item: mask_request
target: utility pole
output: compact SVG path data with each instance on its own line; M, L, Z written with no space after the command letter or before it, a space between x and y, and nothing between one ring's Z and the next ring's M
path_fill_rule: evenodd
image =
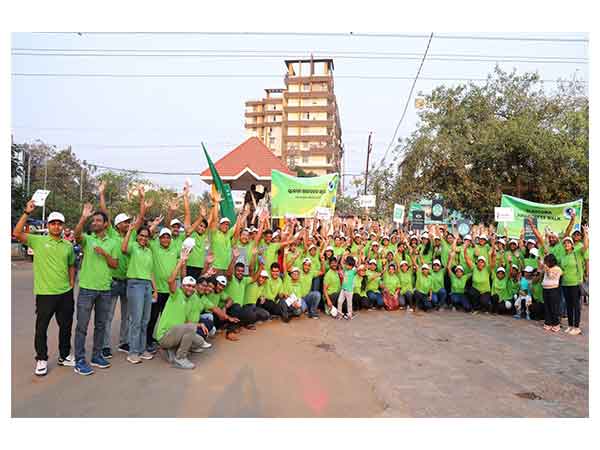
M46 154L45 164L44 179L44 190L46 190L47 186L47 173L48 159ZM42 222L46 221L45 220L45 211L46 207L45 204L45 200L44 203L42 213Z
M28 149L27 154L28 163L27 172L27 185L26 183L27 189L27 198L30 199L30 187L31 167L31 151L32 150Z
M369 168L369 164L370 154L372 150L372 132L370 132L368 138L367 156L366 161L365 177L364 188L364 194L367 195L367 185Z
M84 169L83 164L81 168L80 183L80 202L82 205L83 195L83 185L84 173Z

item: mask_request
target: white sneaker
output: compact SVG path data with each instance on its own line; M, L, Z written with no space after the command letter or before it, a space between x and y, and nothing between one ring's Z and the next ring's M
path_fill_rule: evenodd
M144 351L140 356L141 359L148 360L152 360L154 357L155 356L151 353L147 351Z
M190 361L186 358L184 359L175 359L174 362L174 366L181 369L194 369L195 365Z
M212 344L209 343L205 341L205 343L204 341L201 347L204 349L207 349L212 347Z
M568 327L563 331L568 334L573 328L569 326L570 327Z
M35 371L36 372L34 372L36 376L45 376L47 373L47 361L42 360L38 360L36 364Z
M413 312L413 308L412 307L408 307L408 312Z
M138 355L136 354L129 354L127 358L127 361L133 364L137 364L142 363L142 361Z
M568 334L573 336L582 334L581 330L578 328L573 327Z
M75 365L75 360L74 355L70 354L64 359L63 359L59 357L57 363L60 366L70 367L74 367Z

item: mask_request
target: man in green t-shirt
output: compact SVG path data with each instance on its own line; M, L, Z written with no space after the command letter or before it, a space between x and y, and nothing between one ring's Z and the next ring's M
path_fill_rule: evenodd
M228 315L239 319L239 325L249 330L255 330L256 328L254 324L257 320L256 311L256 306L251 304L245 304L245 292L248 285L255 280L249 276L244 275L246 268L245 264L241 262L236 262L239 256L239 250L234 248L231 261L226 275L228 280L225 292L231 304L226 311Z
M290 321L288 307L285 301L283 289L283 282L280 276L280 267L278 263L275 262L270 265L270 278L266 281L263 293L266 300L259 306L268 311L271 316L278 316L286 323Z
M27 245L35 251L33 266L36 322L34 343L36 354L36 365L34 373L38 376L43 376L47 374L48 349L47 344L47 332L50 321L55 315L59 328L59 353L58 366L74 366L74 359L69 356L71 348L70 342L74 308L73 291L75 272L75 258L72 244L61 237L64 227L64 217L61 213L53 212L48 216L48 236L28 234L23 231L28 218L35 208L34 200L30 200L26 205L22 214L13 231L13 235L22 243Z
M89 321L94 310L94 334L91 366L103 369L111 366L102 353L105 329L108 320L111 304L111 290L112 278L111 269L118 268L118 242L107 235L109 220L105 213L101 211L94 212L91 203L85 203L81 217L74 231L76 240L82 247L84 256L79 278L79 292L77 300L77 322L75 338L75 357L76 363L74 371L81 375L89 375L94 372L86 360L85 343ZM91 234L83 233L83 229L90 216L92 220L90 226Z
M195 244L189 256L186 268L186 274L193 277L198 281L201 275L205 270L206 255L207 251L209 233L207 232L208 224L206 217L206 208L203 206L200 207L199 214L195 222L191 224L191 215L187 185L184 189L184 219L185 233L186 237L190 237L194 240Z

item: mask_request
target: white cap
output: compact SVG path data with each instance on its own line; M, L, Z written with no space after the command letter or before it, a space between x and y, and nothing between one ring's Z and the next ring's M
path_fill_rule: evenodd
M375 245L379 246L379 243L376 241L374 241L371 245L371 247L375 246Z
M251 228L250 228L247 227L243 229L243 232L251 233Z
M429 238L429 234L426 232L425 232L421 235L421 239L428 238Z
M569 241L573 244L574 241L573 240L570 236L565 236L567 237L563 238L563 242L565 241Z
M332 246L327 246L325 250L325 251L329 250L333 251L334 250Z
M390 240L390 237L386 235L385 234L382 238L382 240L385 239Z
M227 284L227 280L225 276L221 275L216 277L216 281L223 286L226 286Z
M47 221L48 223L54 221L59 221L63 223L65 222L65 220L64 215L59 212L53 212L48 216Z
M532 239L529 239L525 242L528 244L530 243L534 245L536 244L536 241Z
M262 270L259 274L260 277L269 277L269 275L267 271L266 270Z
M195 247L196 243L195 239L188 237L183 241L182 246L187 249L192 249Z
M497 242L501 244L506 245L506 243L505 239L500 238Z
M532 254L536 257L540 256L539 255L539 252L537 248L533 248L530 250L530 254Z
M462 265L457 265L455 269L456 270L461 270L464 274L464 267L463 269Z
M124 213L120 213L115 217L114 221L114 225L116 226L121 223L123 222L131 219L131 217Z
M534 268L530 266L526 266L524 269L525 272L530 273L534 271Z
M477 238L482 239L483 239L487 241L488 241L488 237L484 235L482 235Z
M256 185L255 189L257 193L261 193L261 195L264 191L264 186L260 184L259 184L257 185Z
M369 260L369 264L375 264L378 262L374 259L370 259L372 260Z
M425 264L424 263L421 267L421 270L425 269L430 270L430 269L429 265Z
M549 231L549 235L553 236L558 237L558 235L555 231L551 230Z
M518 241L515 239L511 239L509 242L509 244L513 244L514 243L516 245L518 245Z
M518 271L519 268L520 267L515 264L511 264L513 265L510 267L517 269Z
M172 236L172 233L170 229L166 227L163 227L159 233L159 237L163 236L161 235L168 234L170 236Z
M312 244L308 247L309 252L312 248L317 248L316 245Z
M304 258L303 263L304 264L312 264L312 260L309 258Z
M182 285L191 285L195 286L196 284L196 280L194 277L190 276L185 276L182 281Z
M463 240L471 240L472 242L472 236L470 234L466 234L468 235L464 236Z
M278 229L277 231L276 231L272 234L272 238L274 238L280 235L280 233Z
M441 240L441 236L437 235L435 235L434 238L434 240Z
M229 218L228 217L224 217L220 219L219 224L222 224L228 222L226 223L230 223L231 222Z
M259 230L255 227L253 226L252 225L249 229L250 232L255 232Z
M172 219L170 223L170 226L172 226L176 224L180 224L178 225L183 226L183 224L179 219L175 218L176 219Z
M296 272L300 272L300 269L299 268L294 266L291 270L290 273Z
M401 266L404 265L408 265L408 262L406 260L402 260L399 265Z
M481 260L483 260L485 262L486 260L484 256L480 256L477 258L477 262Z
M497 272L504 272L504 273L506 272L504 267L498 267L496 271Z

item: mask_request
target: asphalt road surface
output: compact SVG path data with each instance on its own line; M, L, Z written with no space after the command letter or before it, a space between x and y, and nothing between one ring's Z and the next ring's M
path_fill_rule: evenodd
M587 306L583 308L583 336L549 335L541 329L541 323L489 315L472 316L460 312L442 311L416 315L405 312L362 312L352 321L297 319L288 324L275 320L258 326L257 332L243 331L239 342L226 341L221 333L213 341L213 348L191 358L197 365L195 370L188 371L171 368L160 354L153 360L134 366L125 361L125 354L116 352L111 367L86 377L75 374L72 368L57 367L57 326L53 320L49 329L49 374L43 378L33 375L34 304L31 265L26 262L12 263L12 417L587 417L589 413ZM88 354L92 349L93 319L88 334ZM113 332L117 332L120 319L117 308Z

